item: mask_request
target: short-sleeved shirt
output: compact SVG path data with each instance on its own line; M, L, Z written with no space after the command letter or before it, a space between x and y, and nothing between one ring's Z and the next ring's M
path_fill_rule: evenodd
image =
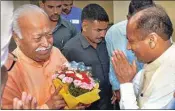
M97 48L95 49L89 44L85 37L83 37L81 33L78 33L76 36L66 43L62 51L63 55L64 54L68 61L84 62L86 66L91 66L92 68L92 74L94 78L99 80L100 82L100 91L101 89L100 96L100 100L92 104L89 109L104 109L102 110L108 109L112 109L111 103L112 89L109 80L109 75L108 77L109 69L109 59L106 46L105 41L102 41L102 42L98 44Z
M69 14L61 14L62 18L72 23L76 28L78 32L81 31L81 17L82 9L77 7L73 6Z
M56 27L53 32L53 40L54 46L61 50L62 50L63 47L65 43L77 34L77 31L74 25L69 22L65 20L60 17L60 18L56 26Z

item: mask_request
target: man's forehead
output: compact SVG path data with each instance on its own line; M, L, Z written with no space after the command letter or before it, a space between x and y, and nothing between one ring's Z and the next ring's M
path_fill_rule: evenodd
M48 19L47 15L44 14L44 13L37 11L30 11L30 10L22 14L21 15L19 18L19 20L27 20L32 22L33 21L40 21L46 19Z
M108 27L108 22L104 21L99 21L95 20L94 22L93 20L93 25L97 27L99 28L97 29L103 29L107 27Z
M127 38L130 39L131 39L131 35L133 35L134 34L136 29L135 30L136 24L136 20L132 20L130 19L127 24L126 31L127 31L126 35L127 33Z
M127 30L132 30L133 31L137 30L137 25L138 21L143 14L142 12L139 12L137 13L131 17L128 21L127 26Z
M96 24L109 24L107 23L109 22L105 21L94 20L93 23Z
M131 23L135 23L136 25L137 21L137 19L138 21L140 17L143 16L144 10L142 10L138 12L130 18L128 22Z
M29 13L25 14L21 17L18 19L19 23L19 25L22 29L22 27L25 28L31 28L34 27L32 28L44 27L42 28L47 27L51 28L50 27L50 22L47 16L42 13L32 12L34 13Z
M128 31L131 35L131 32L133 34L137 32L138 31L137 28L138 20L139 20L142 15L143 17L143 11L139 11L141 12L138 12L129 19L127 25L127 33Z

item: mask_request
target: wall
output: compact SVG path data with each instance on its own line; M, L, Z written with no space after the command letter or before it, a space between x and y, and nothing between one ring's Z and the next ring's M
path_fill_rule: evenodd
M128 10L129 2L131 1L113 1L107 0L91 1L93 0L85 1L81 1L77 0L77 1L75 0L74 3L75 6L82 8L88 4L91 3L95 3L99 4L104 7L107 12L109 16L110 22L111 24L111 22L116 23L125 19L126 19L126 17ZM155 1L156 4L159 4L164 7L171 19L171 20L173 23L174 31L175 29L175 14L172 12L175 11L175 1ZM27 1L14 1L14 6L15 8L23 4L30 3L37 3L37 0L30 0L33 2ZM175 33L173 33L173 39L175 42Z
M29 4L31 2L29 0L27 1L19 1L15 0L14 2L13 0L14 5L14 9L15 9L20 6L24 4Z
M74 3L74 5L80 8L82 8L86 6L88 4L92 3L96 3L102 6L103 8L104 6L104 8L108 14L109 16L110 23L113 22L113 1L108 0L104 1L103 0L99 1L91 1L93 0L85 1L80 1L76 0L78 1L75 0Z
M126 19L126 16L128 12L128 8L129 4L130 1L114 1L113 6L114 23L116 23L125 19ZM173 35L173 39L175 42L175 14L172 12L175 11L175 1L155 1L155 3L161 5L163 7L164 7L168 14L173 24L174 31Z
M87 1L83 0L85 1L81 0L83 1L78 0L74 0L74 5L80 8L82 8L86 6L88 4L92 3L96 3L100 5L105 8L106 12L108 13L110 22L113 22L113 1L109 0L103 1L104 0L98 1L100 0L96 1L91 0ZM37 4L38 2L38 0L32 0L28 1L15 1L14 5L15 3L15 8L16 8L21 5L28 3Z

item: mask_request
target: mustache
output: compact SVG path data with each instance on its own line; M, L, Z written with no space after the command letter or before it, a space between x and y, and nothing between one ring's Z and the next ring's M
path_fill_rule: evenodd
M59 14L55 13L55 14L50 15L52 16L59 16Z
M100 37L97 39L101 40L104 40L104 37Z
M52 46L50 43L49 45L46 49L46 47L40 47L35 50L36 52L41 51L49 50Z
M67 11L69 9L62 9L62 11Z

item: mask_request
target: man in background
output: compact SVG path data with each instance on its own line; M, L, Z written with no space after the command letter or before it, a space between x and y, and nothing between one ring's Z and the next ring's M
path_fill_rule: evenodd
M79 8L73 5L73 0L63 0L63 7L61 16L64 17L62 18L72 23L76 28L78 32L81 31L81 17L82 9Z
M100 81L99 85L100 90L101 90L99 94L101 99L91 104L91 106L86 109L101 110L113 109L111 102L112 92L111 86L109 82L109 75L108 77L109 69L109 60L105 41L104 40L105 35L108 28L109 19L107 14L103 7L97 4L89 4L83 8L82 13L81 19L82 21L82 32L78 33L75 37L66 43L63 49L63 53L67 59L69 61L84 62L85 65L88 66L92 67L92 75L94 79L98 79Z
M61 0L41 0L39 4L42 9L44 9L44 10L48 15L51 23L51 27L53 31L53 45L59 49L62 50L63 47L65 43L75 36L77 33L77 31L74 25L71 23L61 18L62 7L63 1Z

